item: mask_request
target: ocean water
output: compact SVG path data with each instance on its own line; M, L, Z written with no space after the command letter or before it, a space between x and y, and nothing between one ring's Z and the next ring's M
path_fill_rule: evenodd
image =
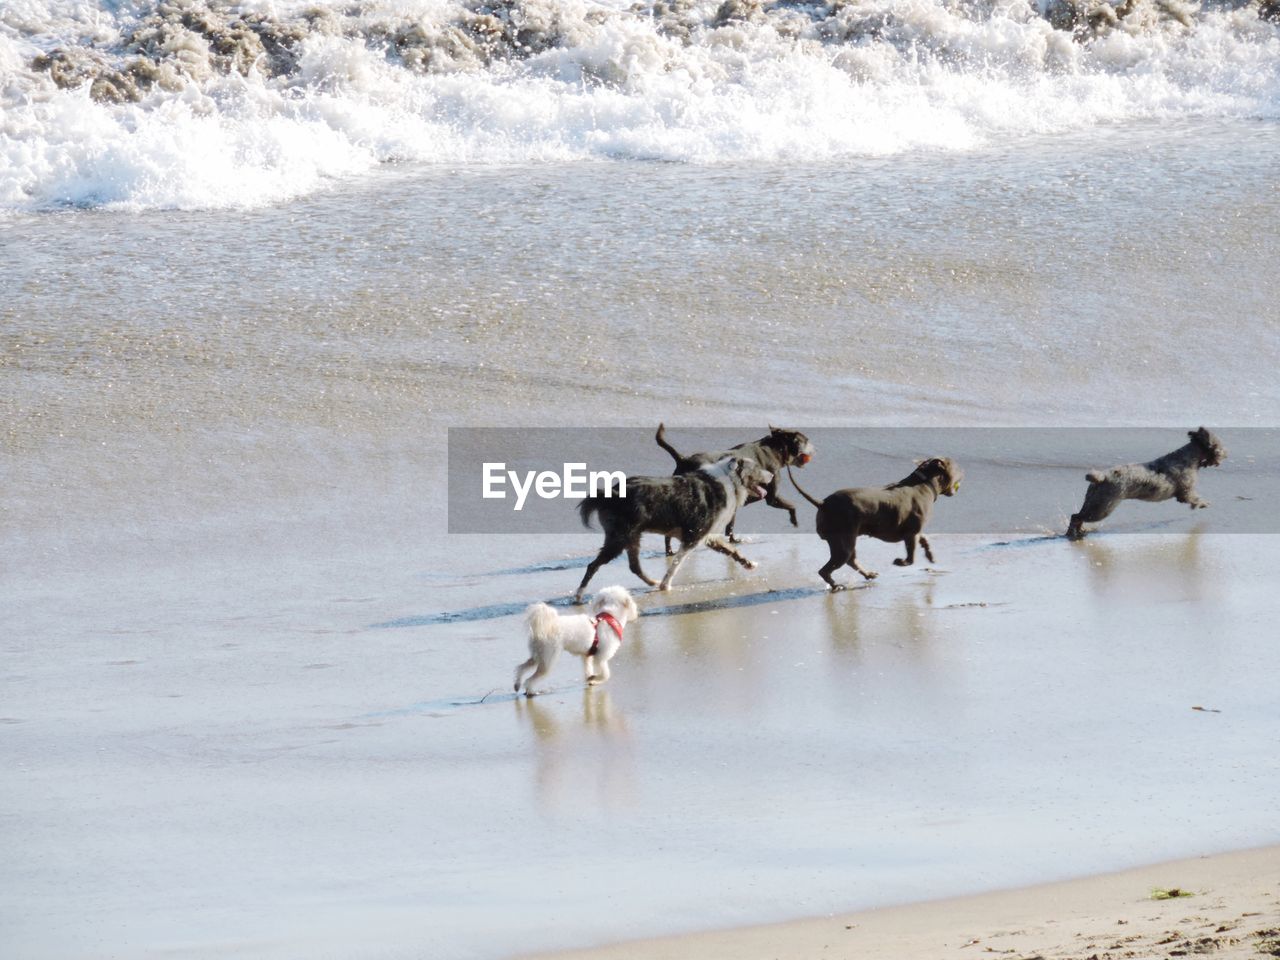
M1118 19L1112 4L1061 0L762 3L755 0L634 4L548 0L462 4L445 0L367 0L355 3L272 2L13 0L0 9L0 64L5 108L0 133L0 203L9 208L244 209L295 199L391 161L472 165L637 160L700 164L825 162L976 149L1024 136L1090 131L1119 122L1175 123L1192 116L1274 121L1280 101L1280 43L1272 4L1134 0Z
M1280 185L1280 29L1258 5L1135 2L1122 17L1106 6L915 2L810 4L90 3L19 0L0 5L0 538L0 946L17 957L504 957L517 952L920 899L1279 840L1273 535L1236 535L1261 458L1243 427L1280 427ZM711 554L690 559L669 596L645 593L620 563L596 578L636 588L642 610L606 688L586 691L566 658L547 697L515 701L506 686L523 649L518 610L571 592L597 535L447 536L447 428L656 426L692 449L704 428L821 428L1139 426L1167 431L1170 450L1201 422L1222 435L1233 457L1200 479L1210 510L1130 503L1082 545L1053 539L1083 494L1081 471L1048 448L1026 465L1051 505L1004 536L937 535L938 564L899 571L882 543L859 550L881 579L832 598L817 589L825 550L813 536L762 533L744 548L761 566L750 574ZM816 489L893 480L881 449L865 475L838 476L820 448L803 481ZM968 483L959 496L998 500L1002 491Z

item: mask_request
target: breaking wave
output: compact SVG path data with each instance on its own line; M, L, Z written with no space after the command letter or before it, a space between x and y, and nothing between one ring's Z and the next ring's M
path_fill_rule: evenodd
M1280 0L1202 4L1165 0L660 0L631 5L581 0L370 0L318 3L291 0L11 0L0 6L0 208L12 211L78 206L136 209L253 207L301 195L389 160L458 164L649 158L690 163L819 161L929 149L963 150L1026 134L1048 134L1116 121L1213 116L1277 118L1280 101Z

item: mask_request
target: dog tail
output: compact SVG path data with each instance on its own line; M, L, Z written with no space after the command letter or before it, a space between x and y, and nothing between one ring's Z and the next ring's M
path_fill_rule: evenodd
M664 423L660 423L655 436L656 443L673 457L678 466L684 458L675 448L666 441L665 434L665 427Z
M817 500L809 494L795 481L790 464L788 462L787 467L787 472L792 484L803 497L816 507L821 508L822 502Z
M547 639L553 638L557 635L559 616L556 611L546 603L534 603L527 608L524 615L524 621L528 631L532 648L535 643L539 644Z
M577 508L583 527L591 528L591 516L599 511L601 506L600 502L601 498L597 496L587 496L582 501Z

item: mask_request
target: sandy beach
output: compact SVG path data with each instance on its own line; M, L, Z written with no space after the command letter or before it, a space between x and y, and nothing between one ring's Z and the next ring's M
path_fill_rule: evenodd
M634 942L574 951L536 955L539 960L786 960L881 958L896 960L971 960L975 957L1006 957L1022 960L1108 960L1204 956L1241 960L1280 956L1280 847L1265 848L1177 861L1052 884L780 924Z

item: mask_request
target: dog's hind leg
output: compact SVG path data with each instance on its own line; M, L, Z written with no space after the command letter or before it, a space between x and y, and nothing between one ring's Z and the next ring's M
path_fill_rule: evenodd
M830 551L830 559L818 572L821 577L828 585L832 593L846 589L845 584L839 584L832 579L831 574L845 564L851 548L851 544L834 538L828 544Z
M607 537L596 558L590 562L584 575L575 593L573 603L578 604L583 603L583 594L587 585L600 567L618 557L626 549L627 543Z
M664 536L664 554L669 557L675 554L672 546L672 536Z
M928 540L923 535L919 535L919 545L923 550L927 560L931 563L935 562L935 559L930 547Z
M1071 516L1066 535L1070 539L1081 539L1085 534L1081 525L1086 522L1093 523L1106 518L1113 512L1123 498L1111 483L1101 482L1093 482L1088 489L1080 510Z
M516 667L513 690L518 693L522 683L522 678L525 672L532 669L536 665L537 661L536 656L531 656L530 658Z
M706 545L711 549L730 557L749 570L755 569L758 565L744 556L730 546L723 540L718 537L712 537L705 541Z
M530 675L524 684L525 694L528 698L537 695L534 685L544 677L550 671L551 663L538 663L537 668L532 675Z
M877 572L866 569L859 564L856 559L856 536L850 544L848 556L847 565L868 580L874 579L878 576Z
M645 574L641 566L639 553L640 547L640 543L638 539L627 546L627 553L630 570L645 583L650 586L655 586L657 582ZM668 546L668 554L672 553Z

